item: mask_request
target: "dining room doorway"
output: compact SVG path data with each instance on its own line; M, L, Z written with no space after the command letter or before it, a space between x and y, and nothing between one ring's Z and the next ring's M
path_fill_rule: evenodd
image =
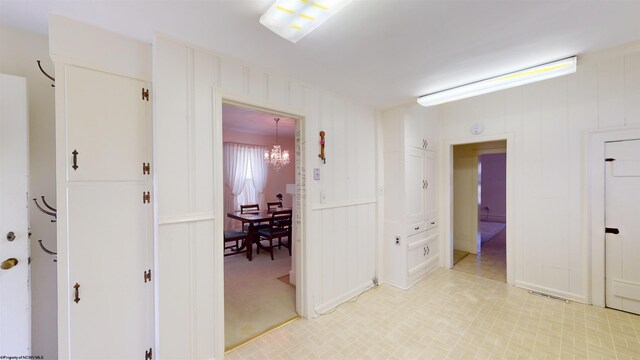
M301 122L297 117L233 102L223 102L222 109L223 137L223 163L225 230L224 280L225 334L225 350L230 351L281 325L298 318L296 307L297 290L296 285L296 234L301 233L297 229L300 205L297 192L299 181L301 150L300 146Z

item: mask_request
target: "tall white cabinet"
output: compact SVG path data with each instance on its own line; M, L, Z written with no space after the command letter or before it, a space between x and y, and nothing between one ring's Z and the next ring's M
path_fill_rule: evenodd
M149 82L66 64L59 64L56 70L57 131L59 290L60 324L61 339L68 339L59 349L60 358L81 359L152 359L154 339L153 310L153 220L151 103L148 96Z
M436 183L436 173L437 123L432 109L424 108L416 104L391 109L383 113L384 179L385 220L383 245L384 251L384 261L383 280L392 285L406 290L439 265L439 258Z

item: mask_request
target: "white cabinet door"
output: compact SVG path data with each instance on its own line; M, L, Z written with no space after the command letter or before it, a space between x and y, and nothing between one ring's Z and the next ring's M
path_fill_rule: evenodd
M437 194L436 171L437 153L432 151L426 151L425 156L424 175L426 188L425 191L425 219L432 221L437 217Z
M436 107L429 107L424 109L424 120L423 127L424 135L426 146L426 150L437 151L438 128L437 123L438 116Z
M640 224L638 220L640 212L640 140L606 143L606 157L614 160L606 163L606 227L612 229L606 233L606 306L634 313L640 314Z
M68 189L68 215L69 231L68 236L69 278L71 286L79 284L77 301L74 287L67 290L71 299L69 303L69 318L70 359L143 359L145 350L152 347L152 308L153 282L145 282L144 273L151 268L152 259L149 239L152 227L152 205L143 202L142 193L148 190L145 184L117 182L103 183L91 182L71 184Z
M408 224L414 224L425 220L425 201L426 193L425 164L425 150L409 147L407 150L405 162L405 204L406 216Z
M143 81L87 69L66 65L66 74L67 150L66 148L68 181L126 181L145 180L142 170L142 164L150 162L151 148L151 123L147 121L150 103L142 97L142 89L149 89L149 85Z
M57 120L57 126L64 126L66 138L59 140L58 149L64 149L65 169L57 169L66 175L66 181L57 185L64 187L65 206L58 226L63 229L60 241L66 244L66 251L58 255L59 264L69 264L61 273L66 278L59 304L66 307L63 313L68 315L66 332L60 335L62 354L67 353L71 359L124 359L143 358L153 343L153 279L146 281L145 272L153 269L152 229L153 217L151 169L143 172L143 163L151 163L151 140L150 102L141 96L149 84L135 79L66 65L64 75L64 120Z
M417 104L405 108L405 145L407 146L426 149L427 145L427 142L424 135L424 124L423 107Z
M26 79L18 77L0 74L0 262L4 264L0 272L0 355L31 355L31 310L29 282L29 246L27 204L28 142L27 95Z

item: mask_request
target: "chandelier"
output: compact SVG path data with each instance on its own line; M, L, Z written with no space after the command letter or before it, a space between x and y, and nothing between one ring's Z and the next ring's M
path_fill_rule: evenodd
M274 118L276 125L276 143L271 150L264 153L264 160L269 164L273 166L276 171L278 171L284 166L290 163L289 153L288 150L282 150L278 140L278 122L281 120L278 118Z

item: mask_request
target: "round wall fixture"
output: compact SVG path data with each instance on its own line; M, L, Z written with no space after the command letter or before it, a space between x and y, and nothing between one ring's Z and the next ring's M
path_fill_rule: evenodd
M470 131L471 133L475 135L479 135L484 129L483 125L481 124L475 124L471 126Z

